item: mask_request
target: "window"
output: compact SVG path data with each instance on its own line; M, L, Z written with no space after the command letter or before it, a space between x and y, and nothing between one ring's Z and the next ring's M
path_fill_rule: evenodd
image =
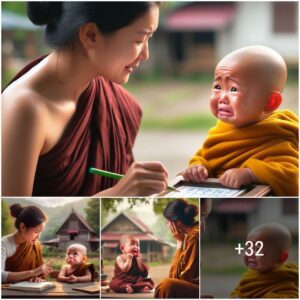
M294 33L297 31L298 15L298 2L273 2L273 32L276 33Z

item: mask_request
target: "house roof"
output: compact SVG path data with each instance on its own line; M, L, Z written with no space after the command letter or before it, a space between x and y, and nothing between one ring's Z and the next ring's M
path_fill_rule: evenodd
M141 241L152 241L163 242L163 240L156 236L152 234L151 234L138 233L133 235L138 238ZM101 236L101 241L119 241L122 235L124 235L124 233L115 233L117 234L111 233L102 233Z
M77 213L73 207L72 207L71 211L69 215L59 228L56 233L57 235L58 233L61 229L71 216L73 214L77 217L82 224L87 228L89 232L95 233L95 232L92 228L83 217L82 217Z
M122 211L117 215L109 222L104 226L103 227L101 231L102 232L111 224L121 216L123 215L143 232L145 233L149 233L153 234L152 230L145 224L139 219L129 212Z
M59 244L59 238L55 238L53 239L52 239L42 242L43 245L50 245ZM89 242L92 243L96 243L100 242L100 239L96 237L91 237L88 241ZM77 242L87 242L87 241L87 240L76 239L75 241L74 239L74 243Z
M199 31L210 30L216 30L224 28L232 19L235 13L235 5L214 5L216 4L206 5L200 4L196 4L190 5L179 8L170 13L166 18L165 23L165 29L172 31L191 31L195 30Z

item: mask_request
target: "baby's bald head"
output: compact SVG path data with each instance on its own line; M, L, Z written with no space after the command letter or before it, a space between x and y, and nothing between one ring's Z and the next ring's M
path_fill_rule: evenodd
M264 245L268 246L272 246L273 250L279 253L283 251L288 251L290 248L292 239L291 234L288 228L283 225L279 223L268 223L260 225L251 230L248 234L247 239L247 240L252 238L250 237L259 237L259 239L263 241Z
M125 234L121 236L120 241L120 246L124 246L127 242L133 241L131 240L138 242L139 244L139 239L135 236L131 234Z
M283 91L284 87L287 77L287 69L286 64L281 55L274 50L270 48L263 46L249 46L247 47L241 48L229 54L222 59L218 64L216 68L225 67L230 67L240 65L239 67L243 69L243 72L247 78L256 80L257 84L264 85L264 90L270 93L276 91L281 93Z

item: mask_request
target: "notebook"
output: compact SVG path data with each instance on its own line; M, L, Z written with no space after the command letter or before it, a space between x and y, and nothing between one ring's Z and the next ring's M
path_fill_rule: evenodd
M53 282L35 282L24 281L13 284L11 284L7 287L5 288L9 289L22 291L33 292L42 292L49 289L54 288L55 288L55 283Z
M72 290L79 291L91 294L95 294L100 293L100 288L98 284L93 284L95 285L92 285L84 287L76 288L72 288Z

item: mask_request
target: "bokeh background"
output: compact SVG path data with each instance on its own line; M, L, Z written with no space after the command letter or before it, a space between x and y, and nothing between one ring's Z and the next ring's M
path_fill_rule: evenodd
M136 160L159 160L167 167L171 178L187 166L189 159L201 145L207 134L208 129L216 122L209 109L209 102L214 66L224 55L240 47L256 44L266 45L275 49L284 57L289 69L289 76L285 91L282 107L290 109L298 114L298 2L278 1L274 2L262 1L211 2L207 1L195 2L162 2L159 28L150 42L150 59L142 65L125 86L139 101L144 111L142 125L134 149ZM26 16L25 2L2 1L2 89L17 71L37 56L51 51L43 42L43 29L32 25Z
M292 246L289 253L289 257L288 261L295 262L298 266L298 256L299 252L298 241L298 198L287 198L283 199L279 198L244 198L242 199L232 198L230 199L212 199L212 210L206 220L206 231L201 233L201 294L204 296L213 296L216 298L230 298L230 294L235 288L239 282L243 273L247 271L243 261L243 254L239 255L235 249L240 242L243 246L246 241L247 233L255 227L261 224L272 222L278 222L286 226L292 234Z

